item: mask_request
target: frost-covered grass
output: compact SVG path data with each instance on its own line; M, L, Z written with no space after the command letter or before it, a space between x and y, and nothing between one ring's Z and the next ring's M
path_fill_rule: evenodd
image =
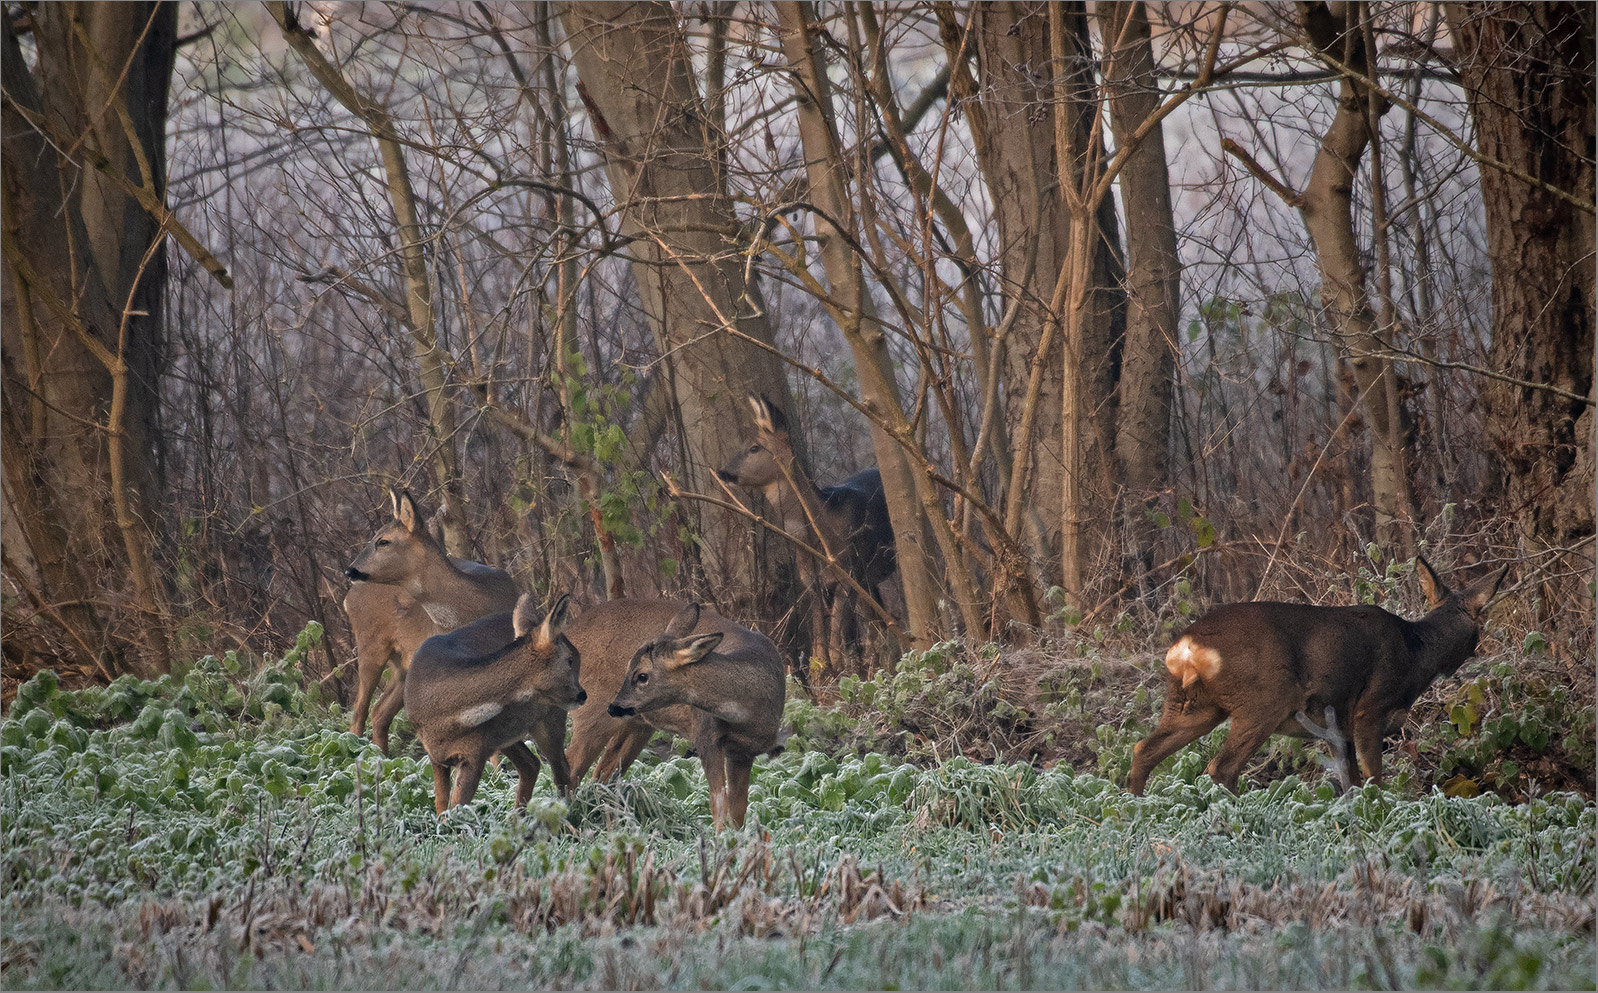
M431 771L417 753L383 757L369 742L338 730L345 718L302 689L296 655L250 675L229 658L201 660L181 678L62 694L46 674L25 686L0 730L3 984L6 988L807 987L1363 987L1593 988L1594 805L1576 794L1548 794L1524 803L1371 786L1334 800L1327 785L1290 776L1234 798L1202 776L1203 749L1181 752L1141 800L1095 773L949 758L935 764L797 749L757 766L746 832L711 835L705 783L696 759L649 754L617 788L588 782L566 803L543 781L528 811L513 812L514 774L491 769L475 803L440 820L431 809Z

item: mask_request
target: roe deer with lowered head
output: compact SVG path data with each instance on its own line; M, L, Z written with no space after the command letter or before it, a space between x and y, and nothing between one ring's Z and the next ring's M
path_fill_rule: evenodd
M1370 605L1333 607L1271 602L1236 603L1217 607L1186 629L1166 655L1167 693L1158 727L1135 747L1128 785L1134 795L1142 795L1149 774L1165 758L1231 718L1226 741L1206 771L1234 793L1245 761L1274 733L1331 739L1340 757L1340 779L1354 783L1353 758L1367 777L1381 782L1383 740L1391 717L1404 713L1438 676L1453 674L1476 650L1482 614L1509 568L1480 579L1457 591L1450 591L1425 560L1417 556L1415 569L1432 610L1420 620L1410 621ZM1352 730L1352 756L1347 743L1338 727ZM1326 714L1324 732L1311 722Z
M553 777L564 792L571 784L563 752L567 712L583 704L587 696L579 682L581 656L563 632L571 597L563 595L542 619L531 594L524 594L513 612L484 617L456 630L431 637L415 651L404 687L405 706L433 765L436 811L471 801L486 762L498 750L514 764L519 774L517 803L524 806L531 795L541 764L524 742L531 737L551 766Z
M852 577L881 604L879 586L896 571L894 537L879 469L864 469L834 486L816 487L797 463L784 413L764 396L748 396L756 433L748 444L718 475L725 481L760 491L771 505L783 530L838 560ZM849 625L854 619L854 594L823 562L801 551L798 555L798 573L810 605L812 654L825 662L842 655Z
M489 565L448 557L436 539L428 532L419 509L407 491L390 491L394 519L380 529L345 572L354 582L344 602L357 647L357 695L353 708L351 732L362 734L373 692L384 668L395 658L394 679L373 713L373 740L387 753L389 725L403 704L406 667L416 648L430 636L454 629L486 615L513 610L519 593L509 575Z

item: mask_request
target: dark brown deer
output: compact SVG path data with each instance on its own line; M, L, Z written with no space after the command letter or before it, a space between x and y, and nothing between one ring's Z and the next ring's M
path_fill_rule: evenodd
M1394 715L1402 715L1438 676L1453 674L1476 650L1481 618L1509 567L1452 592L1423 558L1416 557L1416 573L1432 610L1422 619L1410 622L1374 605L1331 607L1272 602L1237 603L1215 608L1185 630L1166 655L1167 692L1158 728L1135 747L1128 785L1133 795L1142 795L1150 772L1164 759L1231 717L1226 741L1206 771L1234 793L1244 764L1272 734L1327 738L1342 755L1343 779L1353 782L1353 757L1366 777L1381 782L1383 738ZM1348 756L1340 728L1352 730L1353 755ZM1313 723L1325 713L1325 731Z
M881 604L880 585L896 571L894 537L879 469L867 468L832 486L819 487L812 483L796 460L785 415L768 398L748 396L756 433L745 447L718 475L725 481L761 492L772 506L778 522L785 531L841 563L846 571ZM855 614L855 595L824 562L800 551L797 570L808 600L813 656L825 663L842 656Z
M785 696L785 672L782 656L768 638L715 617L710 631L694 634L702 619L699 604L688 604L672 617L661 634L644 643L632 656L620 688L606 710L609 717L625 722L612 732L612 740L624 743L628 763L655 727L668 730L693 742L706 773L715 828L744 826L753 761L759 755L781 751L778 741Z
M357 644L357 695L353 707L351 732L362 735L374 690L384 669L393 664L394 678L373 713L373 740L387 753L389 726L403 704L406 669L413 652L428 638L484 616L514 609L519 593L509 575L496 568L448 556L428 529L410 493L390 490L394 518L376 533L345 574L354 581L343 603Z
M569 792L572 784L563 753L568 712L584 703L587 697L580 683L580 654L563 632L571 598L563 595L543 618L531 594L522 595L513 612L490 615L451 632L432 636L415 651L404 686L405 707L433 766L437 812L472 800L487 761L497 750L513 763L519 774L517 805L528 803L541 765L524 741L530 737L551 766L552 777L563 792Z

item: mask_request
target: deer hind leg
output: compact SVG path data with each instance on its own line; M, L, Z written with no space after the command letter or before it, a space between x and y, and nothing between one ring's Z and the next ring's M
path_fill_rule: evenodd
M604 755L596 768L595 774L597 781L608 782L620 778L637 758L653 734L653 727L646 724L630 723L618 729L609 741Z
M1250 757L1276 732L1288 715L1273 713L1269 718L1262 720L1256 715L1233 715L1231 727L1221 750L1210 763L1207 770L1213 779L1234 793L1238 792L1237 785L1243 767Z
M1168 687L1166 700L1159 724L1151 734L1134 746L1132 763L1127 787L1133 795L1142 796L1149 775L1163 760L1215 728L1226 718L1226 713L1217 706L1205 703L1194 707L1175 685Z
M553 716L535 722L531 730L531 736L541 754L549 764L552 778L558 790L564 795L570 795L574 788L574 780L564 750L567 719L564 711L557 710ZM529 780L527 793L531 794L531 781Z
M514 742L501 749L501 753L514 765L518 772L518 783L516 804L518 808L525 807L533 793L537 777L541 767L540 761L523 742Z
M829 628L829 614L824 586L819 575L812 571L807 588L807 595L810 601L810 625L811 655L822 663L823 669L831 675L832 660L830 651L831 643Z

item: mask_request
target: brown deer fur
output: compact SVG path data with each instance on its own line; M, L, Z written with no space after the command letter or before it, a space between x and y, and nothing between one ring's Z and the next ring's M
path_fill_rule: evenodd
M681 600L621 600L590 607L568 626L567 633L582 655L589 702L573 714L572 742L566 756L574 778L580 779L596 761L595 778L604 781L625 773L658 727L692 740L705 766L718 828L730 817L736 825L743 822L750 770L755 755L776 751L785 693L784 667L781 655L767 637ZM665 696L635 702L636 713L614 714L607 705L616 702L639 659L679 659L678 651L696 643L706 651L658 680ZM717 644L704 640L705 636L719 636Z
M373 740L386 752L388 748L388 728L403 704L406 667L416 648L429 637L487 615L513 610L519 593L507 573L479 563L449 557L426 528L421 514L409 493L390 491L394 519L378 531L345 573L354 581L344 603L357 648L357 694L352 713L351 733L363 734L373 692L384 669L393 663L395 676L373 715Z
M785 415L768 398L748 396L756 433L742 451L717 473L724 481L762 492L784 530L837 560L847 572L881 603L879 587L896 569L894 537L879 470L874 467L860 471L837 485L817 488L804 473L795 456ZM798 556L798 572L809 602L812 654L824 662L843 653L854 614L854 595L823 562L802 552Z
M532 793L541 764L523 741L531 737L551 766L553 779L567 793L571 783L563 752L567 712L587 700L579 681L581 656L563 632L570 598L563 595L542 620L532 594L522 595L514 612L491 615L456 630L429 638L414 653L404 691L406 708L433 766L437 812L472 800L487 759L498 750L516 766L519 776L517 805L525 805Z
M1438 676L1451 674L1475 652L1482 614L1508 568L1451 592L1423 559L1417 558L1416 572L1432 610L1422 619L1410 622L1376 606L1329 607L1270 602L1237 603L1218 607L1184 630L1166 656L1167 692L1158 728L1135 747L1128 785L1132 794L1141 795L1151 772L1162 760L1230 718L1232 723L1225 744L1206 770L1217 781L1235 792L1244 763L1273 734L1326 737L1305 727L1299 716L1318 721L1329 707L1339 728L1351 728L1353 751L1365 776L1380 782L1382 742L1392 717L1402 714Z

